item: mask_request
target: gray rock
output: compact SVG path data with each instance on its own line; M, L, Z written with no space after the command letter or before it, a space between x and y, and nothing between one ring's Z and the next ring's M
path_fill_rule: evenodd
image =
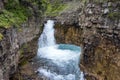
M107 8L105 8L103 12L104 14L108 14L109 13L109 9Z

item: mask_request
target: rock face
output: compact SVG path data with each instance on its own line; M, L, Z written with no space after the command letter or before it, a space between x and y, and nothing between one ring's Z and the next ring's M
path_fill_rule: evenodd
M0 80L8 80L9 78L9 74L13 74L16 70L17 66L19 62L18 62L20 57L20 53L18 51L23 43L27 43L27 42L32 40L33 39L37 36L38 33L39 35L40 30L39 23L38 25L35 21L35 18L33 18L21 26L21 28L15 28L11 27L10 29L0 29L0 30L2 33L4 37L0 42Z
M120 64L119 66L120 60L120 33L119 29L120 19L119 21L120 16L119 16L113 13L115 13L119 14L120 10L118 6L120 3L118 2L105 2L107 3L97 4L91 3L87 4L85 8L84 7L84 11L81 15L79 19L80 19L81 28L82 28L84 33L83 34L83 42L82 40L83 48L83 58L81 64L85 67L85 71L89 72L88 73L88 75L87 79L89 80L93 80L93 78L89 78L89 77L94 75L96 78L94 79L103 80L111 80L120 79L119 75L120 73L120 68L119 70Z
M38 35L40 32L40 26L41 22L39 18L35 16L37 15L33 10L33 15L30 17L28 19L25 23L21 24L21 26L20 27L12 26L9 28L8 29L0 27L0 32L3 36L2 40L0 40L0 80L9 80L9 78L14 74L12 73L16 72L18 65L21 56L20 51L21 46L26 43L29 42L35 38L39 36ZM4 7L3 2L1 2L1 0L0 1L0 9L3 9ZM23 55L25 56L24 53ZM33 54L32 52L31 54ZM37 39L36 40L37 42Z
M4 7L3 2L4 1L0 0L1 4L0 2L0 9L1 11Z
M63 25L57 24L55 27L55 32L56 42L59 43L63 43L72 44L79 45L80 47L81 43L81 40L82 30L78 27L73 26L69 25L65 26L67 25Z
M94 0L92 1L86 2L86 4L83 4L81 8L79 9L81 10L78 15L79 15L79 19L78 22L79 26L74 24L72 25L68 23L69 24L61 25L56 25L56 34L57 42L77 44L75 45L81 45L82 49L82 56L80 66L83 71L84 71L86 79L89 80L119 80L120 78L119 74L120 74L120 33L120 6L120 2L116 0L117 1L101 2L94 2ZM66 18L65 16L64 18Z
M11 76L10 75L10 80L20 80L18 79L23 80L32 80L30 79L37 80L42 80L38 78L40 77L37 75L36 69L39 67L36 68L35 62L37 64L34 60L33 58L36 56L37 51L38 47L37 48L38 44L38 35L37 37L29 42L26 43L22 45L20 49L19 50L19 54L20 54L19 58L21 58L19 60L18 67L15 73Z

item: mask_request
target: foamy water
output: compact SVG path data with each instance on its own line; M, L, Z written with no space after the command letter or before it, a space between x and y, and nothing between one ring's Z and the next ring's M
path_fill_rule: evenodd
M53 25L54 27L54 21L50 20L49 19L45 25L43 32L40 37L39 40L39 47L38 51L37 56L41 61L40 60L40 64L42 64L38 70L40 76L45 80L84 80L83 76L84 76L82 72L80 70L79 65L80 55L81 51L79 46L72 45L68 44L56 44L55 41L54 34L54 30Z

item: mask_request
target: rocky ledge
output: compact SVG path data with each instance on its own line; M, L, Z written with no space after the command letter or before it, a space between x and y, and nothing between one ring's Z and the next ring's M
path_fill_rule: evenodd
M81 46L82 50L82 54L80 66L83 71L84 71L86 79L89 80L119 80L120 78L119 74L120 74L120 32L120 5L120 1L116 0L117 1L107 1L103 2L101 1L96 2L93 0L94 1L89 1L85 3L82 4L80 8L76 11L77 13L75 13L77 17L78 21L74 20L74 18L70 17L71 19L70 23L72 23L72 25L67 21L69 21L67 17L75 14L68 14L68 15L64 13L65 14L64 19L65 17L66 21L67 24L56 24L55 29L56 27L56 34L55 34L58 43L60 42L64 43L75 44ZM58 22L60 22L59 19ZM64 20L60 21L63 22L63 21ZM79 12L77 12L78 10Z

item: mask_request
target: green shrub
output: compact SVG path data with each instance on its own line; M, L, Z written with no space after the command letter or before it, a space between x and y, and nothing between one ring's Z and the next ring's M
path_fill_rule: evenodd
M27 16L23 15L25 14L21 12L23 11L17 10L13 12L10 12L6 10L3 10L1 14L0 15L0 27L8 28L12 25L18 26L22 23L27 19Z
M20 4L19 0L13 0L15 1L11 0L7 0L9 1L5 4L5 8L2 12L1 10L0 17L0 27L8 28L12 25L18 26L22 23L26 21L28 16L29 16L28 13L27 9L28 11L28 9Z
M16 27L20 26L20 24L24 23L30 15L31 17L32 15L30 11L31 10L33 10L32 7L27 6L23 4L22 4L21 0L7 0L7 2L5 4L5 9L1 11L0 12L0 27L8 28L14 25L15 27L18 26ZM24 0L26 1L34 6L37 6L39 9L40 10L36 12L40 12L39 13L35 15L41 15L41 13L46 15L47 16L54 16L59 15L57 14L65 8L65 5L60 2L60 0L55 0L54 2L50 2L50 0Z
M50 2L50 0L44 0L40 1L42 2L42 7L43 7L45 11L45 15L48 16L57 16L59 12L63 10L66 6L66 5L61 3L60 0L54 0L54 2Z

